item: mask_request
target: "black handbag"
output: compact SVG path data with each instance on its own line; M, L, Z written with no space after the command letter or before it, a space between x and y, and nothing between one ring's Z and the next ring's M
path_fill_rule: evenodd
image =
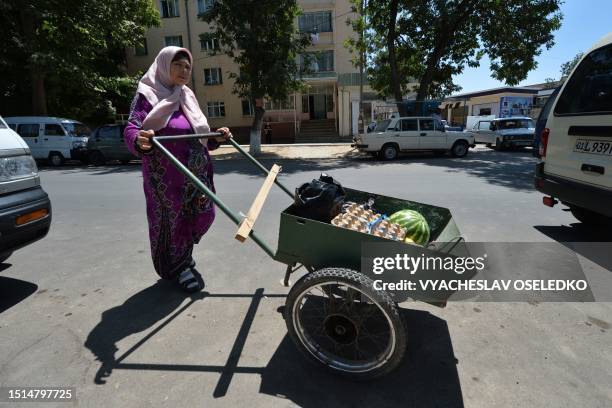
M295 207L295 215L328 223L337 215L340 213L346 194L341 184L336 181L331 177L323 173L318 180L314 179L309 183L305 183L296 189L294 209Z

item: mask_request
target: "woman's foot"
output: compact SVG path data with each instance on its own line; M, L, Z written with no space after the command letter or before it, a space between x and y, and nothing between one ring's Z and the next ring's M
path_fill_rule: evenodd
M185 291L189 293L197 292L203 290L205 285L202 277L194 267L189 267L180 273L177 279L179 286Z

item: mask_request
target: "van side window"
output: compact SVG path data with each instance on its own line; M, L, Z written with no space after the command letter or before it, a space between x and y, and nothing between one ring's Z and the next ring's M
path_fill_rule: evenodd
M487 121L482 121L480 122L479 123L479 129L482 130L489 130L491 122Z
M60 125L56 124L45 124L45 133L43 133L47 136L64 136L65 134L63 129Z
M612 113L612 44L595 50L585 57L573 73L559 98L554 111L555 115L570 115Z
M415 119L403 119L401 122L401 131L417 131L418 129L417 120Z
M17 133L22 137L38 137L39 135L39 124L19 124L18 127Z

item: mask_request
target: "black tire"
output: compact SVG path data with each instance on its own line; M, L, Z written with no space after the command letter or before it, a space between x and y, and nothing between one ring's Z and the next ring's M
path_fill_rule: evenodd
M505 148L503 142L499 140L497 140L495 145L494 148L497 151L501 151L505 150Z
M122 159L124 160L120 160L121 164L126 165L130 163L132 161L129 159Z
M6 253L0 254L0 263L2 263L8 259L12 254L12 252L10 252Z
M488 148L492 148L492 144L491 143L487 143L484 145Z
M612 226L612 218L606 216L592 211L581 207L574 206L570 206L570 210L573 216L581 222L587 226L597 228L606 228Z
M469 146L467 142L463 140L459 140L454 143L454 144L451 149L451 155L454 157L462 157L466 156L469 150Z
M62 154L57 152L51 152L49 155L48 159L48 163L52 166L57 167L62 166L65 162L65 160Z
M380 157L382 160L386 160L388 161L397 159L399 153L398 149L396 145L391 143L390 143L383 145L380 151Z
M91 152L90 152L88 156L89 162L90 163L95 166L101 166L106 164L106 159L102 152L98 151L99 150L95 150Z
M288 294L284 311L286 323L290 337L302 354L310 361L336 374L359 380L367 380L382 376L394 370L402 361L406 348L406 328L397 305L386 292L374 290L372 280L362 274L349 269L337 268L325 268L308 274L297 281ZM319 292L310 294L316 288Z

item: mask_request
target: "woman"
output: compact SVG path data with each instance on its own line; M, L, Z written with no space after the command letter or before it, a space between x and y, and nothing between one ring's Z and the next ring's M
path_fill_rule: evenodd
M166 47L159 52L154 62L139 83L136 96L133 100L128 124L124 132L126 144L132 153L142 158L143 183L146 202L152 260L156 272L164 279L175 280L186 292L194 292L204 289L204 280L196 269L192 254L193 247L209 229L215 217L214 204L187 180L161 152L153 148L151 138L155 135L178 135L210 132L209 125L193 93L186 85L190 80L193 58L186 48ZM215 139L165 141L164 146L210 189L214 191L212 162L208 150L216 149L220 143ZM228 128L219 128L225 140L232 137Z

